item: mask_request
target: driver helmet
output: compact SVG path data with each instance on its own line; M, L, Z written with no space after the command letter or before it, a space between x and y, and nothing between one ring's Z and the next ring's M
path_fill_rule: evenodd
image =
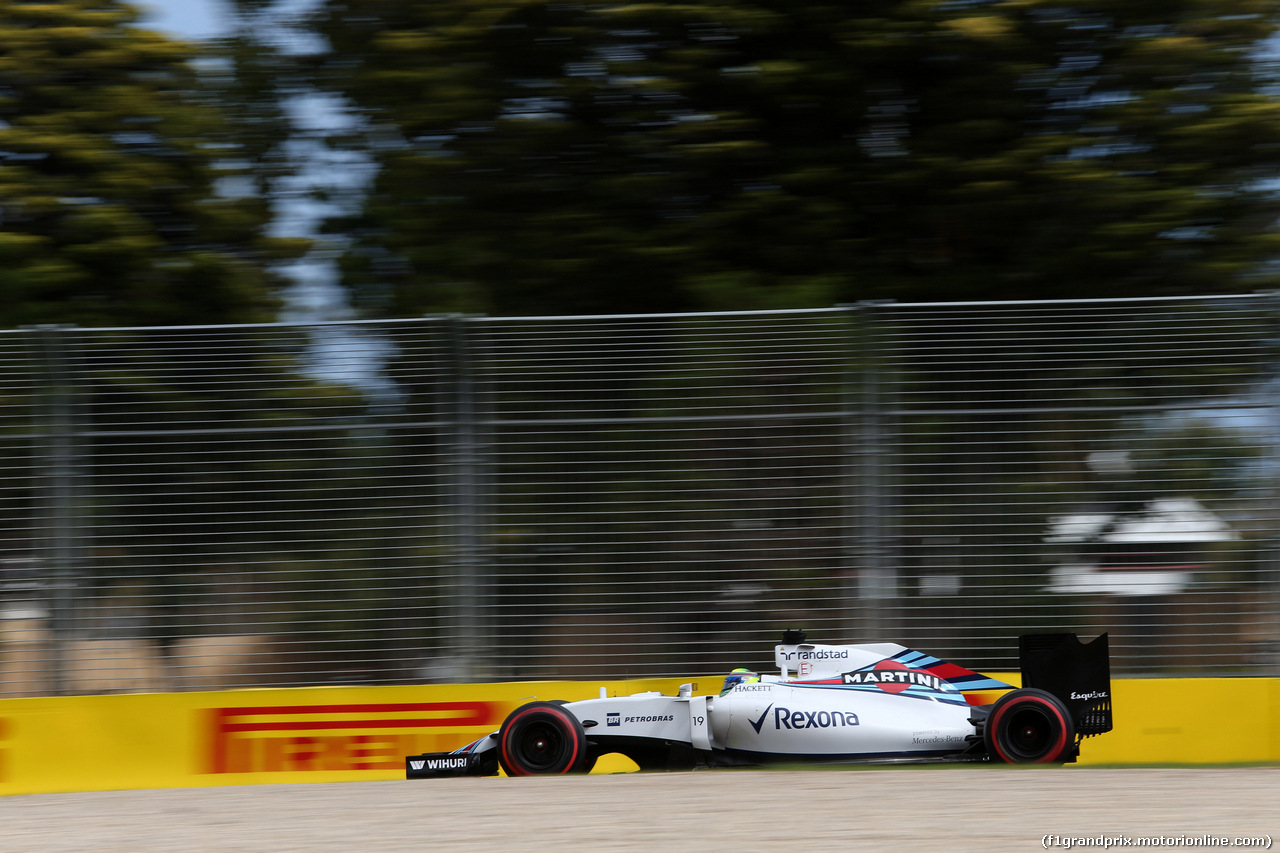
M724 695L739 684L746 683L756 683L760 682L760 678L758 674L745 668L736 668L725 679L720 695Z

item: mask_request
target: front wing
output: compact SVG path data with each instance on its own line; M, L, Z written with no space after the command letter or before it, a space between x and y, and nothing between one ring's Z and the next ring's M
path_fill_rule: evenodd
M464 776L490 776L498 774L499 765L492 734L453 752L441 753L428 753L406 756L406 778L413 779Z

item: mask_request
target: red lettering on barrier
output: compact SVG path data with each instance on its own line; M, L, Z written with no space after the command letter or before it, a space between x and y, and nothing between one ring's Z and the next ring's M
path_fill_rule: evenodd
M335 770L386 770L402 768L405 755L447 749L439 741L450 739L450 728L496 727L506 706L500 702L470 702L271 706L217 708L209 710L210 748L206 773L273 772ZM467 742L454 735L455 747Z

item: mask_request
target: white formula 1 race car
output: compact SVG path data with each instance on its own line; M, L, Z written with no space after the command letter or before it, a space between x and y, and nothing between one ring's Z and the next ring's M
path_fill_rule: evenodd
M1073 634L1027 635L1020 638L1021 689L897 644L821 645L808 643L801 631L787 631L774 653L780 675L737 671L728 676L719 695L693 695L692 685L683 685L676 697L653 692L568 702L535 700L514 710L497 731L453 752L406 756L407 778L497 774L500 766L510 776L589 772L600 755L620 752L644 770L692 769L701 766L757 765L772 762L912 762L973 761L1058 764L1075 761L1083 738L1112 730L1108 642L1105 634L1084 645ZM1009 690L992 704L971 704L969 692Z

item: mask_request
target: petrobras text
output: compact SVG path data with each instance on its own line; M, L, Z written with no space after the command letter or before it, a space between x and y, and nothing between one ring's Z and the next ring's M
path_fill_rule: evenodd
M651 715L629 716L625 717L623 721L628 724L637 723L670 722L675 720L674 715L669 714L665 715Z

